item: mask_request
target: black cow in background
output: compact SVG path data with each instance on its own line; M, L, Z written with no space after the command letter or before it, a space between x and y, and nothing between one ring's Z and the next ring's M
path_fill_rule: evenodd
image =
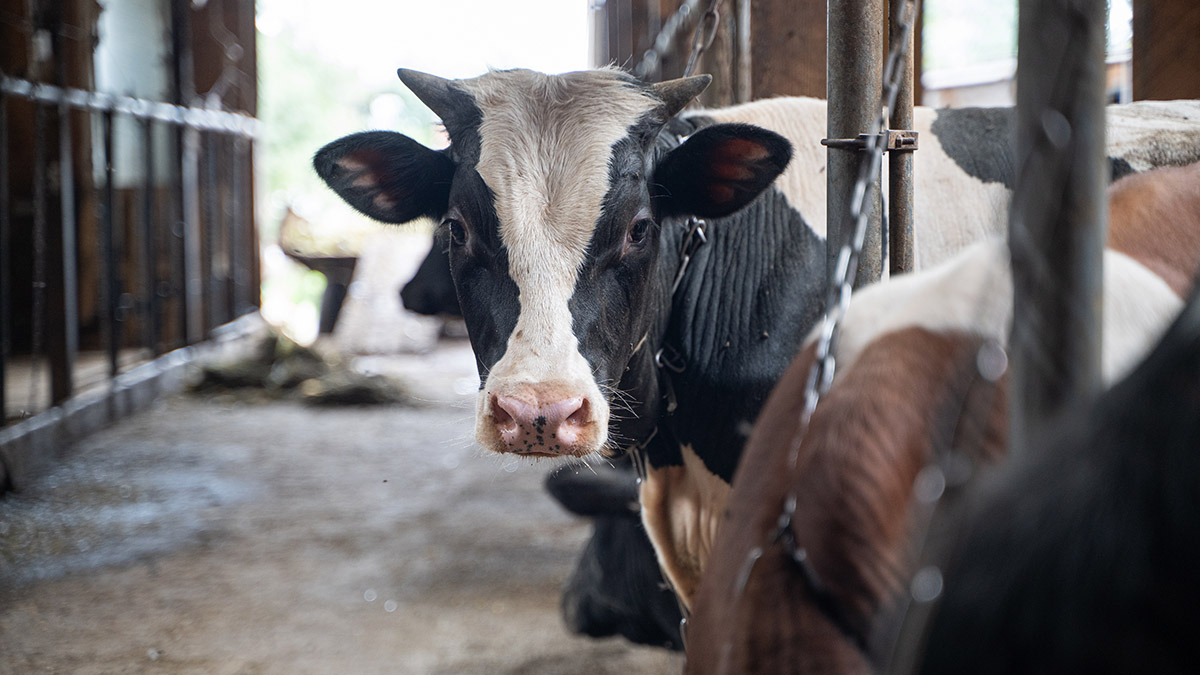
M429 251L414 275L400 290L400 299L406 309L422 315L452 317L461 318L462 314L451 274L447 243L444 238L435 234Z
M600 463L594 470L580 466L568 466L547 476L545 484L551 495L570 512L592 519L593 533L563 589L562 608L564 621L572 632L599 638L618 634L635 643L681 650L680 622L682 617L679 603L663 578L656 556L641 521L635 472L628 458L615 462L613 467Z
M924 673L1196 673L1195 633L1200 602L1200 345L1200 289L1195 289L1182 313L1143 364L1086 408L1067 418L1021 460L1003 467L970 517L968 529L947 572L944 594L929 636Z

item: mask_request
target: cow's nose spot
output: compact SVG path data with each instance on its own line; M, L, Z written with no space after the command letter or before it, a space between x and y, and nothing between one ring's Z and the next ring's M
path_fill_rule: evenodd
M493 421L501 437L511 452L563 454L581 440L582 431L587 422L589 407L585 398L573 397L551 402L531 402L515 397L498 395L493 398Z

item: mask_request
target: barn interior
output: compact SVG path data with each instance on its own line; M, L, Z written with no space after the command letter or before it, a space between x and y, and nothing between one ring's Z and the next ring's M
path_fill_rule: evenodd
M338 201L311 170L312 154L335 137L366 129L399 129L432 149L450 142L436 115L394 77L399 65L458 79L515 66L558 72L614 65L649 83L705 72L713 78L692 108L719 108L786 95L842 101L868 90L859 108L877 111L885 58L903 33L898 22L909 2L816 0L533 0L507 3L244 0L0 0L0 593L0 673L677 673L686 666L675 636L640 640L580 635L564 618L564 590L600 525L557 504L542 483L563 464L483 453L471 436L480 375L454 295L426 312L400 291L423 266L437 224L427 219L400 227L376 224ZM899 98L938 109L1018 105L1018 9L1032 2L918 2ZM1192 0L1113 0L1105 4L1104 58L1094 66L1107 103L1200 99L1200 12ZM876 223L868 236L862 283L904 271L905 238ZM905 206L896 211L875 218L903 227ZM868 131L846 112L848 138ZM856 171L859 152L840 158ZM904 166L896 152L883 172Z

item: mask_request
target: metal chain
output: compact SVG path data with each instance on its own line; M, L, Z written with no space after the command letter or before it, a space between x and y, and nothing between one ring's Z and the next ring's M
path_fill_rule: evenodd
M711 44L714 38L720 19L717 9L720 0L710 0L709 6L693 33L692 48L688 61L683 73L683 78L691 75L699 61L699 58Z
M851 200L851 209L847 219L853 219L853 235L841 248L831 283L816 349L816 358L806 381L804 405L798 429L788 449L788 470L794 471L811 418L820 398L832 383L836 364L833 356L840 324L848 307L868 221L866 207L867 185L879 170L885 148L888 113L895 104L901 78L904 73L903 63L917 14L919 0L911 0L903 6L899 24L902 31L901 39L893 41L885 65L879 113L867 138ZM797 504L795 490L789 490L776 525L764 544L751 549L735 585L735 598L741 598L756 563L762 556L766 547L777 543L782 544L788 557L797 563L809 592L817 599L825 596L824 584L820 583L806 551L795 538L791 527ZM847 623L836 608L829 617L853 642L860 642L860 637L847 630Z
M668 18L657 35L650 48L644 52L641 59L632 72L637 79L648 80L652 73L656 72L660 65L662 55L670 51L676 39L697 14L700 0L687 0Z
M846 220L854 219L853 235L841 248L830 285L826 308L816 348L816 359L807 379L800 429L789 449L789 468L795 468L803 438L820 397L827 392L832 382L836 366L833 352L836 347L838 328L846 313L853 291L853 285L866 232L869 214L866 208L868 185L879 172L886 144L885 133L889 111L893 108L904 72L903 59L907 50L919 6L919 0L911 0L903 5L900 19L901 39L894 41L885 64L880 111L866 140L865 152L860 164L859 174L852 192L851 208ZM794 510L794 497L789 495L790 505Z

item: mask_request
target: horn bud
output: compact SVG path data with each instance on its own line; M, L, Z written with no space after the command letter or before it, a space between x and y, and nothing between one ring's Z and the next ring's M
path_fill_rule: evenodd
M670 80L652 84L651 87L662 100L666 109L668 118L673 117L710 85L713 76L706 74Z
M399 79L428 107L444 121L456 110L453 104L454 91L450 80L418 71L402 68L397 71Z

